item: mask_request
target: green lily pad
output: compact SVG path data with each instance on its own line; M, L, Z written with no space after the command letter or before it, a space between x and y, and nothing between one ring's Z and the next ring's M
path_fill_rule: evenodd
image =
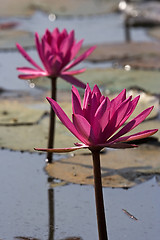
M132 88L137 87L151 93L159 93L160 85L159 76L159 72L151 71L147 71L132 70L128 71L121 69L94 69L87 71L83 76L84 82L88 82L93 84L90 85L96 84L96 83L104 89L107 89L107 93L109 89L110 92L119 92L125 88L128 89Z
M129 65L130 68L137 69L153 69L155 70L160 69L160 53L159 44L154 42L127 42L122 43L110 43L97 45L97 47L93 53L87 58L89 61L96 62L112 61L116 68L117 67L122 66L124 67ZM83 51L87 50L88 47L84 47Z
M0 103L0 125L23 125L34 124L38 122L42 117L45 113L45 111L40 109L33 109L33 107L22 104L16 100L1 100Z
M14 150L23 151L35 152L34 148L47 148L48 136L49 116L45 116L39 123L32 125L27 125L5 126L0 126L0 133L1 131L0 140L0 147L7 148ZM63 125L58 119L56 124L55 143L55 147L59 148L64 147L68 147L68 143L70 143L70 146L74 146L74 142L77 142L77 140Z
M97 68L93 69L89 69L85 71L83 74L79 75L79 79L85 83L89 83L92 88L96 83L102 90L106 91L106 93L111 92L119 92L123 90L124 88L128 89L136 87L144 90L150 93L159 93L160 89L159 72L157 71L153 71L133 70L127 71L123 69L115 69L109 68L111 69L104 69ZM35 81L36 87L47 89L50 89L50 79L46 78L44 79L39 79ZM71 89L71 85L65 81L61 79L58 79L57 84L57 89L60 90L70 91ZM82 92L83 94L83 90L79 90Z
M160 168L159 147L153 147L149 148L145 145L135 149L131 149L108 151L104 154L101 154L101 167L102 181L103 187L121 187L126 188L134 186L148 180L154 176L154 174L160 174ZM91 154L85 155L80 154L80 150L74 157L67 158L47 165L45 169L49 176L53 178L57 178L65 181L74 183L79 184L86 184L93 185L93 169L92 158Z
M34 36L30 32L17 30L3 30L1 31L0 32L0 49L15 49L16 47L16 42L18 42L24 46L22 47L34 47L35 43L34 42Z

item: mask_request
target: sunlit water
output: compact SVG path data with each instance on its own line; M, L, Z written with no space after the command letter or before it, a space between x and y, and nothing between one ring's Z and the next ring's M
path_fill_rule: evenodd
M0 191L1 195L0 200L0 239L5 240L12 240L17 236L35 238L42 240L57 240L64 239L70 236L75 237L80 237L84 240L98 240L97 232L96 217L94 198L94 190L92 186L82 186L74 184L70 184L63 186L58 186L54 188L53 193L48 182L48 176L44 173L45 160L45 155L22 153L5 150L0 150ZM123 240L128 239L133 240L137 239L144 240L151 240L149 239L159 240L160 210L159 200L160 196L160 188L154 177L152 180L128 190L103 188L104 195L108 232L110 240ZM136 217L138 221L129 218L121 209L125 209ZM54 207L49 213L49 205ZM49 228L49 222L52 223ZM53 202L51 199L53 196Z

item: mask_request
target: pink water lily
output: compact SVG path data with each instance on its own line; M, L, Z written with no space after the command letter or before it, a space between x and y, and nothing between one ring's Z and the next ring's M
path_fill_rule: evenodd
M19 78L24 79L34 79L39 77L43 77L45 76L50 77L53 79L59 77L65 80L70 83L79 87L85 88L86 85L73 76L81 73L85 71L85 68L78 70L69 70L81 62L85 59L92 53L96 46L91 47L80 56L76 57L81 47L83 40L76 43L74 31L73 29L69 34L65 28L62 32L59 32L58 28L55 28L53 32L51 32L47 29L40 42L38 33L35 34L35 41L38 54L41 61L43 65L43 68L36 63L27 53L18 42L16 45L19 51L26 60L33 65L34 68L26 67L21 67L16 69L24 74L19 74Z
M132 130L144 120L149 114L152 111L153 107L146 109L130 121L126 123L127 119L130 117L138 103L139 97L138 96L132 100L132 96L126 98L126 92L125 88L117 97L110 101L109 98L102 95L97 85L94 86L93 91L92 91L87 83L84 96L83 102L81 105L81 98L77 89L73 85L72 90L72 122L59 105L52 98L47 98L56 114L61 121L82 143L75 143L75 147L55 149L45 149L39 148L34 150L47 151L48 153L57 152L57 153L74 151L83 148L87 148L92 152L95 196L99 240L108 240L107 228L106 224L102 185L100 157L100 152L104 147L115 148L124 148L135 147L136 145L127 142L138 139L144 138L152 135L158 131L158 129L147 130L126 136L123 136Z
M124 89L118 96L111 100L109 98L102 95L97 85L94 86L93 90L92 92L90 88L88 83L85 91L83 102L83 106L81 103L81 99L78 91L73 85L72 90L72 122L68 117L62 109L57 103L57 102L50 98L47 98L56 114L61 121L69 130L74 135L82 142L80 143L75 143L75 147L66 148L58 149L35 149L38 150L52 152L67 152L72 151L83 148L88 148L92 151L94 149L101 149L105 147L112 148L126 148L135 147L135 144L126 143L135 140L145 138L152 135L158 131L158 129L147 130L126 136L124 135L134 129L138 125L149 115L153 108L153 106L148 108L142 112L137 116L130 121L125 124L128 118L130 117L138 103L139 96L135 97L132 101L132 96L126 98L126 90Z
M51 98L56 101L56 95L57 78L61 78L70 83L79 87L84 88L87 86L73 75L76 75L85 72L85 67L78 70L72 69L74 67L84 60L92 53L95 48L95 46L92 47L79 56L77 55L82 45L83 39L76 43L74 29L69 34L65 28L61 33L56 27L51 33L47 28L40 41L38 33L35 34L35 38L36 48L40 59L44 67L39 66L27 53L20 44L16 44L19 51L22 55L34 68L26 67L21 67L16 69L24 74L19 74L19 78L28 80L33 79L40 77L49 77L51 81ZM55 117L55 114L51 108L49 130L48 144L48 148L53 148L54 146ZM52 162L52 154L48 152L47 156L48 162Z

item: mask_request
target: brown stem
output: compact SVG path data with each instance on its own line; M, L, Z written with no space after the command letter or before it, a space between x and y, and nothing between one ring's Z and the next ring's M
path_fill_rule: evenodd
M94 151L92 151L93 163L94 178L95 196L96 203L97 219L98 228L99 236L99 240L108 240L106 224L105 214L104 207L103 195L102 188L101 172L100 161L100 151L98 150Z
M55 113L52 108L51 106L50 111L50 120L49 131L48 144L48 148L53 148L54 146L54 142L55 126ZM51 98L55 100L56 102L56 78L51 78ZM47 156L48 163L51 163L52 161L52 155L53 155L50 151L49 153L48 151Z

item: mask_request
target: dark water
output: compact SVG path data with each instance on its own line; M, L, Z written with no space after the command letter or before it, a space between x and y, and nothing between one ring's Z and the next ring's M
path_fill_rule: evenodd
M22 153L5 150L1 150L0 153L0 214L0 239L5 240L17 239L14 237L23 237L34 238L42 240L57 240L64 239L68 237L80 237L84 240L94 240L98 239L97 233L95 208L94 201L94 190L92 186L82 186L74 184L70 184L63 186L59 186L52 188L48 182L48 177L44 171L45 161L45 155ZM128 190L120 189L115 189L103 188L108 230L110 240L122 240L126 239L135 240L151 240L149 239L159 240L160 213L160 206L159 202L160 194L160 188L154 177L150 181ZM125 209L139 219L136 221L127 216L121 209Z

